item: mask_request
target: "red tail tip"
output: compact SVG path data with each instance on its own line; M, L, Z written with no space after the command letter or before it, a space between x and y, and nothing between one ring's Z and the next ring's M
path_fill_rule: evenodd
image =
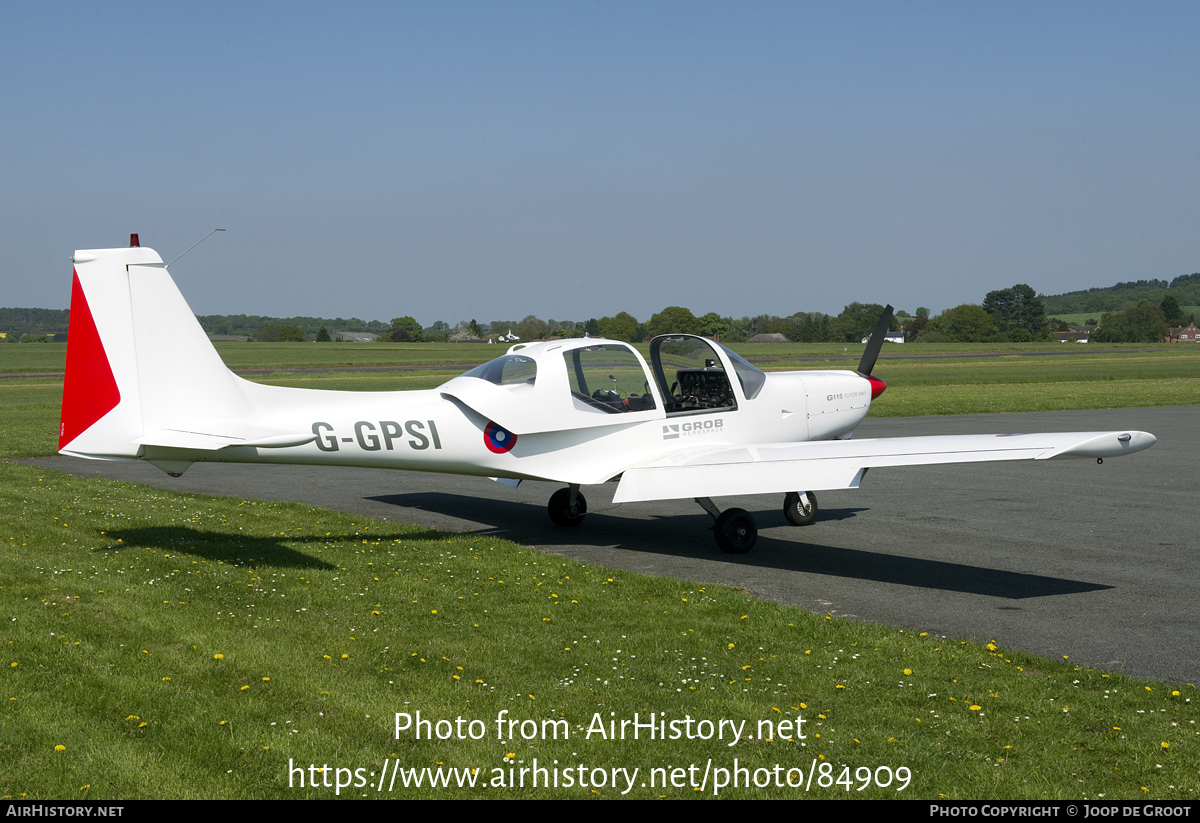
M878 398L884 391L887 387L886 383L877 377L872 376L868 376L868 379L871 385L871 399L874 400Z
M140 245L138 233L130 233L130 248L136 248L140 247Z

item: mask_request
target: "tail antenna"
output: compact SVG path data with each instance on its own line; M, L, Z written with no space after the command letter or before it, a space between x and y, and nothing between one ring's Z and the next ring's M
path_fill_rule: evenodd
M222 232L227 231L223 228L216 228L211 231L167 264L164 268L167 268L202 242L214 233L217 232ZM136 239L136 235L132 236Z

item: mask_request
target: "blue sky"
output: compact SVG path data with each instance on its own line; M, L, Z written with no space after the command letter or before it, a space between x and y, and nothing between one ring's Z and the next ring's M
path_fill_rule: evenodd
M73 250L125 245L132 230L169 260L215 226L225 228L171 268L195 312L437 319L585 319L627 310L642 320L669 304L732 315L839 310L853 300L941 310L1022 281L1045 293L1200 271L1200 5L1193 3L447 3L411 4L6 4L0 8L0 306L66 307Z

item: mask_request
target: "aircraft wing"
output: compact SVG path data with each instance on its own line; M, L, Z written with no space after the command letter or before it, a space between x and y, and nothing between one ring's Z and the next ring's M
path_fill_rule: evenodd
M1087 458L1113 457L1144 450L1156 442L1154 435L1140 431L934 436L700 447L678 451L631 467L624 472L613 502L828 490L858 487L866 469L877 467L1076 457Z

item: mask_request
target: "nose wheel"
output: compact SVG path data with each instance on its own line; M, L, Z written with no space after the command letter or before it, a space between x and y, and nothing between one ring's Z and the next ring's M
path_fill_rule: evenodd
M818 511L818 507L816 498L812 491L802 493L792 492L785 496L783 508L786 519L793 525L800 526L810 525L815 521Z
M554 524L561 527L573 527L582 522L587 512L586 498L579 492L577 484L570 487L559 490L552 495L548 504L548 515Z

